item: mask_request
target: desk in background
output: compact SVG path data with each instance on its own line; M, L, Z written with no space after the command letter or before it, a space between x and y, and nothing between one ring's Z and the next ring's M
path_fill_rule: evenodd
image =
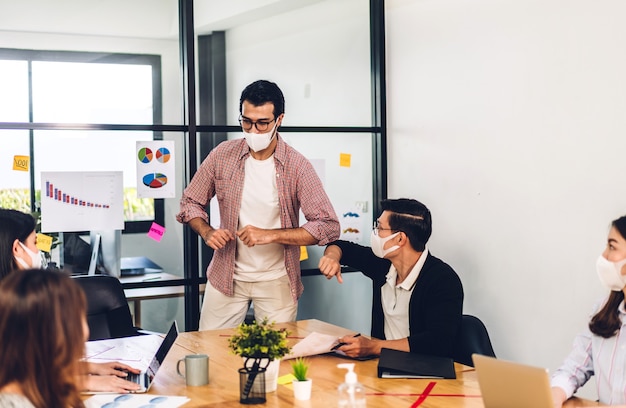
M337 407L337 386L344 381L345 370L338 369L335 365L345 362L354 362L359 381L366 387L367 408L408 407L439 408L484 408L475 371L471 367L455 364L457 380L419 379L381 379L377 377L377 359L362 362L344 359L333 355L309 356L311 364L309 374L314 381L311 401L295 401L291 387L279 385L277 391L267 394L267 403L259 406L266 407ZM241 407L239 400L239 376L237 371L242 365L241 357L231 354L228 349L227 339L233 333L232 329L181 333L157 375L149 394L186 396L192 400L183 407ZM184 379L176 373L176 362L187 354L205 353L210 356L208 386L186 387ZM351 333L349 330L316 320L306 320L292 323L276 324L291 330L290 337L302 338L313 332L340 336ZM598 406L595 402L573 399L564 406L569 408L584 406ZM288 359L280 364L280 375L287 375L292 370ZM300 340L291 338L292 345Z
M135 327L141 327L141 301L145 300L171 298L184 296L184 292L185 286L168 286L144 288L140 288L124 289L127 300L133 302L133 314ZM160 282L184 279L182 277L166 273L161 272L142 275L120 277L120 281L123 285L129 283L135 283L159 281ZM200 284L200 295L204 293L205 284Z

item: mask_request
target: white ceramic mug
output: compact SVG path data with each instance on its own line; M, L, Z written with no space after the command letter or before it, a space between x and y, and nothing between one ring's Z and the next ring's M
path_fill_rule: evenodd
M185 378L187 386L201 386L209 383L209 357L205 354L194 354L190 355L186 355L184 359L180 359L177 363L176 369L178 374L184 378ZM185 374L182 374L180 370L180 365L183 361L185 364Z

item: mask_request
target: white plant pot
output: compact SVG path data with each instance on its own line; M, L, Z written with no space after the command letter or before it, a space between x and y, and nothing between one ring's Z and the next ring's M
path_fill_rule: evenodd
M272 392L276 391L278 382L280 364L281 360L277 359L271 361L267 367L266 374L266 393Z
M308 379L304 381L299 381L294 379L292 382L295 400L309 400L311 397L312 384L312 380Z

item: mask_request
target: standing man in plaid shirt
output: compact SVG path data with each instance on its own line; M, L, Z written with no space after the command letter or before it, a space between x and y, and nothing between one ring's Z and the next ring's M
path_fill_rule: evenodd
M215 252L207 271L208 284L205 290L199 328L205 330L234 327L244 321L250 302L254 303L255 319L259 321L266 317L271 321L284 322L296 320L298 300L304 290L300 274L300 245L325 245L339 238L340 228L336 214L311 163L301 154L285 143L277 131L284 117L284 97L277 84L261 79L247 86L241 94L239 119L245 138L224 141L212 150L202 164L183 193L177 220L190 226ZM206 207L213 196L217 196L220 212L220 227L216 230L209 225ZM299 226L300 209L308 221Z

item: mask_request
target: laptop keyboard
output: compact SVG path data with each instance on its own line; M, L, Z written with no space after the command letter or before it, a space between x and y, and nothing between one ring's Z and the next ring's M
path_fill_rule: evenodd
M126 371L127 375L126 380L130 381L135 383L141 385L141 378L142 374L141 373L137 374Z

